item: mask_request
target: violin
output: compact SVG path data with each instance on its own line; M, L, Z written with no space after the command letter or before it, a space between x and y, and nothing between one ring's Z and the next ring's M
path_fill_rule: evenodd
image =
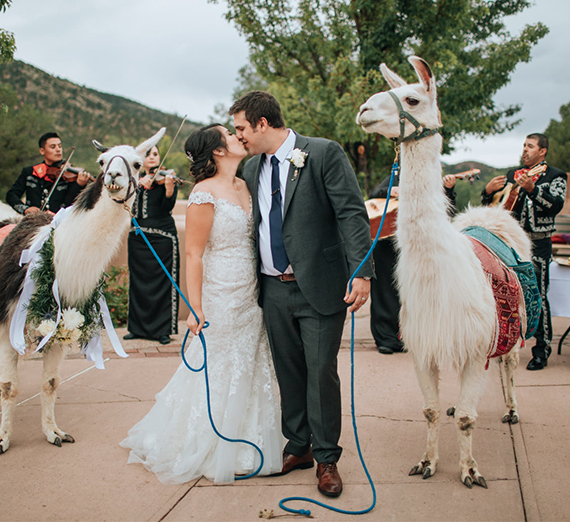
M62 177L65 181L72 182L76 181L80 173L85 172L85 169L78 167L74 167L68 166L63 173ZM54 181L58 178L61 173L62 167L48 166L46 173L46 176ZM95 181L95 177L89 174L89 181Z
M154 175L152 184L163 185L167 177L171 177L174 180L175 184L180 186L186 183L190 183L190 180L185 180L176 176L173 169L165 170L160 170L156 173L157 167L150 169L150 175Z

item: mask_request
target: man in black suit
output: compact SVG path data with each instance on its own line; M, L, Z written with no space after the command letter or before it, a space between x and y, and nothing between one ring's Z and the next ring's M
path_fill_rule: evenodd
M524 166L518 169L509 171L506 176L499 176L492 179L482 192L482 204L491 204L494 195L505 187L506 183L511 183L520 187L520 195L512 211L515 216L532 241L532 258L542 301L542 309L537 329L534 336L536 343L532 350L533 357L527 366L527 370L535 371L545 369L551 351L552 331L550 308L547 297L549 282L549 266L552 259L552 246L551 237L554 231L554 218L561 210L565 202L567 174L559 169L546 165L546 157L548 149L548 139L544 134L535 133L528 135L524 143L522 157ZM533 168L543 166L543 172L532 172Z
M260 287L260 304L263 309L281 395L283 433L288 440L284 453L282 474L298 469L313 467L313 455L317 463L318 488L323 494L336 497L342 493L342 483L337 466L342 450L338 443L341 430L340 382L337 371L337 359L346 313L358 310L368 299L373 268L371 260L363 266L349 291L348 280L364 258L371 244L368 218L356 177L342 148L338 143L320 138L307 138L285 127L279 104L268 92L252 91L238 100L230 109L237 135L253 157L244 167L244 178L252 195Z

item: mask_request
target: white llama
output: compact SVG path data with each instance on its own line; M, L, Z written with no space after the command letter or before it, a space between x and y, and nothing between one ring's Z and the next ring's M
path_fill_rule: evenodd
M400 141L414 133L416 137L401 143L401 169L399 189L399 203L396 234L399 256L396 272L402 305L400 315L402 337L406 347L413 356L417 378L424 397L423 413L427 421L427 448L419 463L412 468L409 475L422 474L424 479L434 475L438 462L438 435L440 418L439 385L440 368L453 367L458 371L461 383L460 395L455 407L447 412L455 417L460 448L461 481L470 488L475 483L483 487L488 487L472 455L472 434L477 416L476 408L484 387L487 355L495 339L497 315L492 289L468 238L459 231L470 225L477 225L492 231L517 251L523 260L530 260L531 248L527 236L507 211L495 208L473 208L458 216L452 224L447 214L447 204L442 185L440 156L442 137L434 130L441 126L436 98L436 81L427 63L418 57L409 57L421 83L410 85L383 64L380 69L392 90L374 95L361 107L356 121L366 132L379 134ZM522 341L520 337L511 352L504 357L507 380L506 412L502 422L518 422L513 373L518 363L518 352ZM526 327L526 314L523 300L518 311L524 331Z
M138 182L138 172L143 163L144 154L160 140L166 131L163 127L158 133L135 148L125 145L118 146L108 149L94 141L95 146L102 152L98 159L102 172L97 179L82 192L70 213L55 229L53 238L54 248L54 265L62 306L79 307L91 296L108 264L119 247L130 224L130 210ZM0 286L3 290L0 296L0 389L2 408L2 421L0 427L0 454L8 450L12 433L14 412L19 383L17 368L19 354L11 344L10 327L21 294L28 265L19 266L21 252L31 246L34 240L50 228L51 217L43 212L24 216L0 246ZM62 442L74 442L74 438L57 427L55 420L54 409L56 390L60 382L59 367L70 345L54 340L48 351L43 351L43 371L41 382L42 429L49 443L61 446Z

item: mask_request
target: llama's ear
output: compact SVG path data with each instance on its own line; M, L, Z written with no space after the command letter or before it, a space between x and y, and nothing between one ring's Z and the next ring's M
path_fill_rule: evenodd
M391 88L394 89L408 84L398 75L392 71L383 63L380 66L381 71L385 79Z
M144 156L148 150L155 146L164 135L166 131L166 127L163 127L153 136L136 147L136 151L140 154Z
M92 142L96 149L102 153L104 153L109 150L108 148L103 146L102 144L95 140L92 140Z
M421 84L428 92L435 93L435 78L428 64L422 59L416 56L411 56L407 59L411 64L416 72Z

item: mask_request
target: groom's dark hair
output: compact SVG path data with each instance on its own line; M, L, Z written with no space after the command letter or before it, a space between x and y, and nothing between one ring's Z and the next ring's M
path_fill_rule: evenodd
M285 126L280 106L276 98L269 93L264 91L250 91L235 102L228 111L230 116L245 110L245 117L250 124L254 127L258 125L260 118L264 117L270 126L277 129L284 128Z

